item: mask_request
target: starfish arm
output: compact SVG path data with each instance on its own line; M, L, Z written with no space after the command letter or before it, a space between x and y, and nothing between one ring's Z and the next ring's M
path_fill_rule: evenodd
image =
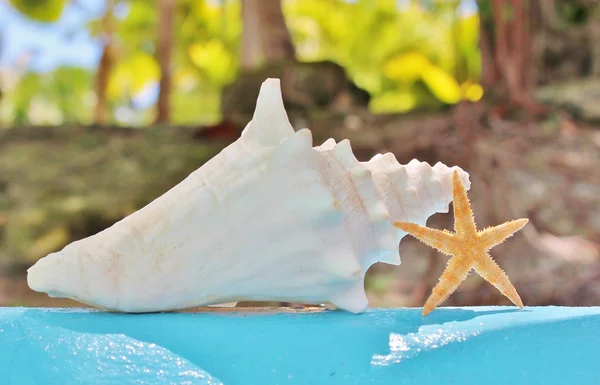
M460 236L464 236L468 234L476 234L477 232L476 226L467 193L456 169L453 174L453 207L455 222L455 231Z
M411 223L403 222L395 222L394 226L410 234L427 245L434 248L447 255L453 255L452 252L455 241L454 235L446 231L428 228Z
M502 294L508 298L517 306L522 308L524 306L521 299L516 290L503 270L494 262L487 252L484 258L478 258L474 265L476 272L498 289Z
M472 266L471 262L463 258L459 257L455 257L450 260L439 281L433 289L432 293L426 302L423 308L422 315L424 316L428 314L447 299L458 287L466 278Z
M505 240L524 227L528 223L528 219L524 218L508 222L498 226L488 228L478 233L479 238L487 250L501 243Z

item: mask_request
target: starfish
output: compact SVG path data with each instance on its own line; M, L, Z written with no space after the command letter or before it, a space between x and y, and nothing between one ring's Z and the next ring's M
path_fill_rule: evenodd
M466 278L472 269L493 285L516 305L522 309L523 304L516 290L505 273L493 260L488 252L492 247L498 245L518 231L528 223L528 219L519 219L479 231L477 230L469 200L465 188L460 179L457 171L453 172L453 205L455 221L455 234L445 230L433 229L406 222L395 222L394 225L428 245L447 255L452 256L438 283L434 288L423 308L422 315L425 316L446 300Z

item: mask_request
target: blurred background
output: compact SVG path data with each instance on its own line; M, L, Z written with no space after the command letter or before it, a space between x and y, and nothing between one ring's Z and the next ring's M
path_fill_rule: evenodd
M470 173L472 184L470 195L479 228L522 217L531 219L525 229L490 253L505 270L527 305L600 305L600 4L592 0L188 0L0 0L0 306L78 306L69 300L52 300L27 288L25 272L38 258L106 228L161 195L237 138L252 114L260 85L268 76L281 78L286 107L294 128L310 127L317 145L328 138L349 139L360 161L380 152L393 152L402 164L414 159L460 166ZM400 242L401 266L374 265L368 273L366 284L371 306L422 306L448 259L408 236ZM510 304L506 298L474 273L444 305ZM451 213L431 216L427 226L451 229L454 221Z

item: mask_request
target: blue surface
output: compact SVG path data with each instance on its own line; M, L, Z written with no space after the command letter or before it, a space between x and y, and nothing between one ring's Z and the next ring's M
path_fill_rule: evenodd
M132 315L113 314L84 310L59 310L16 308L0 308L0 383L24 385L111 384L379 384L600 384L600 307L576 308L546 307L519 309L498 307L442 308L423 318L419 309L372 309L360 316L338 311L298 314L214 313L183 313Z

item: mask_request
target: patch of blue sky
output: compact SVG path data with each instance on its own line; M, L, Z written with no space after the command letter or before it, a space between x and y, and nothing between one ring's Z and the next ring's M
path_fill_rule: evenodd
M31 55L27 69L38 72L50 71L60 65L70 65L91 68L95 67L101 53L101 47L99 41L90 35L88 29L84 27L88 21L101 15L104 7L104 2L96 0L80 0L76 5L72 3L65 9L59 21L51 24L40 23L29 20L5 2L0 2L0 34L2 38L0 49L0 65L14 66L23 55Z

